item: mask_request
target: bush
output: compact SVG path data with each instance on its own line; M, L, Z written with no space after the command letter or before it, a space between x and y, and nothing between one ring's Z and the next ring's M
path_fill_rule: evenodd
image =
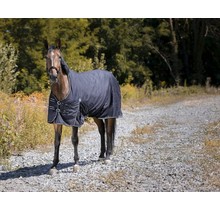
M121 91L122 99L125 101L130 99L134 99L134 100L139 98L140 96L140 89L138 89L138 88L134 86L129 84L126 84L121 87Z
M10 155L15 152L18 153L21 151L32 148L36 148L36 146L41 145L49 144L53 143L54 137L54 133L53 126L47 123L47 100L44 94L39 93L35 93L29 96L26 96L21 93L17 94L13 97L10 97L4 93L0 92L0 157L5 157ZM64 136L66 135L71 136L70 131L69 133L67 128L64 132Z
M6 93L12 93L15 87L17 74L16 71L16 65L17 57L18 57L14 47L10 44L8 45L4 45L0 43L0 91L2 91Z

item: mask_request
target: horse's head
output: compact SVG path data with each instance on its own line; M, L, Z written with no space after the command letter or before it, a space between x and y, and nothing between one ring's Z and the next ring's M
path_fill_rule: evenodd
M60 47L61 49L61 43L59 39L57 46L49 46L47 41L45 41L45 48L47 49L46 60L46 68L50 78L51 83L55 83L59 81L59 76L63 74L62 69L63 64L62 66L63 60L61 54Z

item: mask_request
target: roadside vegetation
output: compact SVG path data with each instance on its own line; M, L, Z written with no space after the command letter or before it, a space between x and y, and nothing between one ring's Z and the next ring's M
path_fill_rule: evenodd
M205 86L182 86L156 89L150 88L150 91L144 87L140 88L138 88L132 85L126 85L121 87L121 91L123 100L123 104L124 108L133 108L143 106L147 104L165 105L168 104L176 102L183 99L187 97L193 97L197 95L215 94L219 94L220 93L220 89L219 89L209 86L203 87Z
M45 91L44 93L38 93L36 92L28 96L22 93L18 93L11 95L1 92L0 93L0 125L1 123L0 132L0 158L8 157L13 154L20 154L22 151L35 148L39 146L52 144L54 137L53 126L47 123L47 105L49 92ZM166 89L154 90L149 94L144 88L139 88L129 85L121 86L122 98L123 104L122 102L123 109L131 109L149 104L164 105L178 101L188 97L193 97L197 95L215 94L219 93L217 89L210 89L209 93L206 88L198 86L186 87L175 87ZM138 128L133 133L134 136L139 136L140 142L145 142L143 135L151 135L155 131L151 128ZM81 128L81 132L86 132L93 127L92 120L89 119ZM71 129L64 126L63 138L71 136ZM206 144L210 144L208 140Z
M34 93L30 96L26 96L18 93L12 96L0 92L0 125L1 123L0 132L0 157L6 157L12 154L18 154L22 151L29 149L35 148L40 145L44 145L51 144L53 141L54 134L53 130L53 126L47 123L47 100L45 95L41 93ZM67 128L64 131L64 135L71 135Z

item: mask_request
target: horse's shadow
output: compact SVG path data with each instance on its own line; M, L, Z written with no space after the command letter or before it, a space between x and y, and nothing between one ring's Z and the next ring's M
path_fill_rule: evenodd
M2 180L13 179L23 177L21 178L37 176L48 174L48 172L51 166L51 164L42 164L40 165L28 167L19 168L19 169L11 171L1 173L0 176L0 180ZM60 163L57 168L59 170L63 170L61 169L67 168L74 165L72 164L74 163Z
M20 168L16 170L0 173L0 180L4 180L20 178L20 177L24 178L36 176L44 175L48 174L49 170L50 170L51 164L41 164L41 165L26 167ZM73 162L68 162L70 163L59 163L57 167L57 169L58 171L63 169L68 168L73 166ZM82 161L78 164L81 166L83 166L91 164L98 161L99 160L92 160L88 161Z

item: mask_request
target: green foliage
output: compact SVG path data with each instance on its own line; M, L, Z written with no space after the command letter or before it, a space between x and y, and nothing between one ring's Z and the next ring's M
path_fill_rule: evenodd
M56 40L60 38L62 42L62 51L66 61L69 67L70 68L76 71L81 72L92 69L92 59L85 56L85 54L89 47L90 43L90 37L91 37L87 31L89 24L87 19L70 19L41 19L44 26L42 29L43 37L48 39L49 43L56 45Z
M16 74L16 68L17 54L15 49L11 44L7 44L3 45L4 44L0 43L0 91L2 91L6 93L12 93L14 90L16 82L16 78L18 74L17 72Z
M102 53L100 59L97 57L99 56L95 56L94 59L93 65L93 69L100 69L105 70L106 69L106 65L104 64L106 64L105 57L104 53Z
M23 19L17 18L5 18L0 20L0 43L9 44L17 52L19 52L16 63L19 74L16 79L14 91L24 91L27 95L35 91L42 91L48 88L48 79L44 59L45 51L43 42L46 38L50 44L56 45L56 41L59 37L62 42L62 52L65 59L70 68L78 72L81 72L97 68L105 69L113 72L120 84L131 84L139 87L146 85L146 81L151 81L154 86L159 87L161 82L165 80L167 88L176 84L183 85L186 80L188 85L195 84L204 84L206 77L211 77L213 84L220 85L220 75L218 70L220 66L219 58L220 54L220 39L218 35L220 26L218 19L166 19L154 18L150 19L136 18L83 18L79 19L63 18L54 18L50 19L40 18L27 18Z

